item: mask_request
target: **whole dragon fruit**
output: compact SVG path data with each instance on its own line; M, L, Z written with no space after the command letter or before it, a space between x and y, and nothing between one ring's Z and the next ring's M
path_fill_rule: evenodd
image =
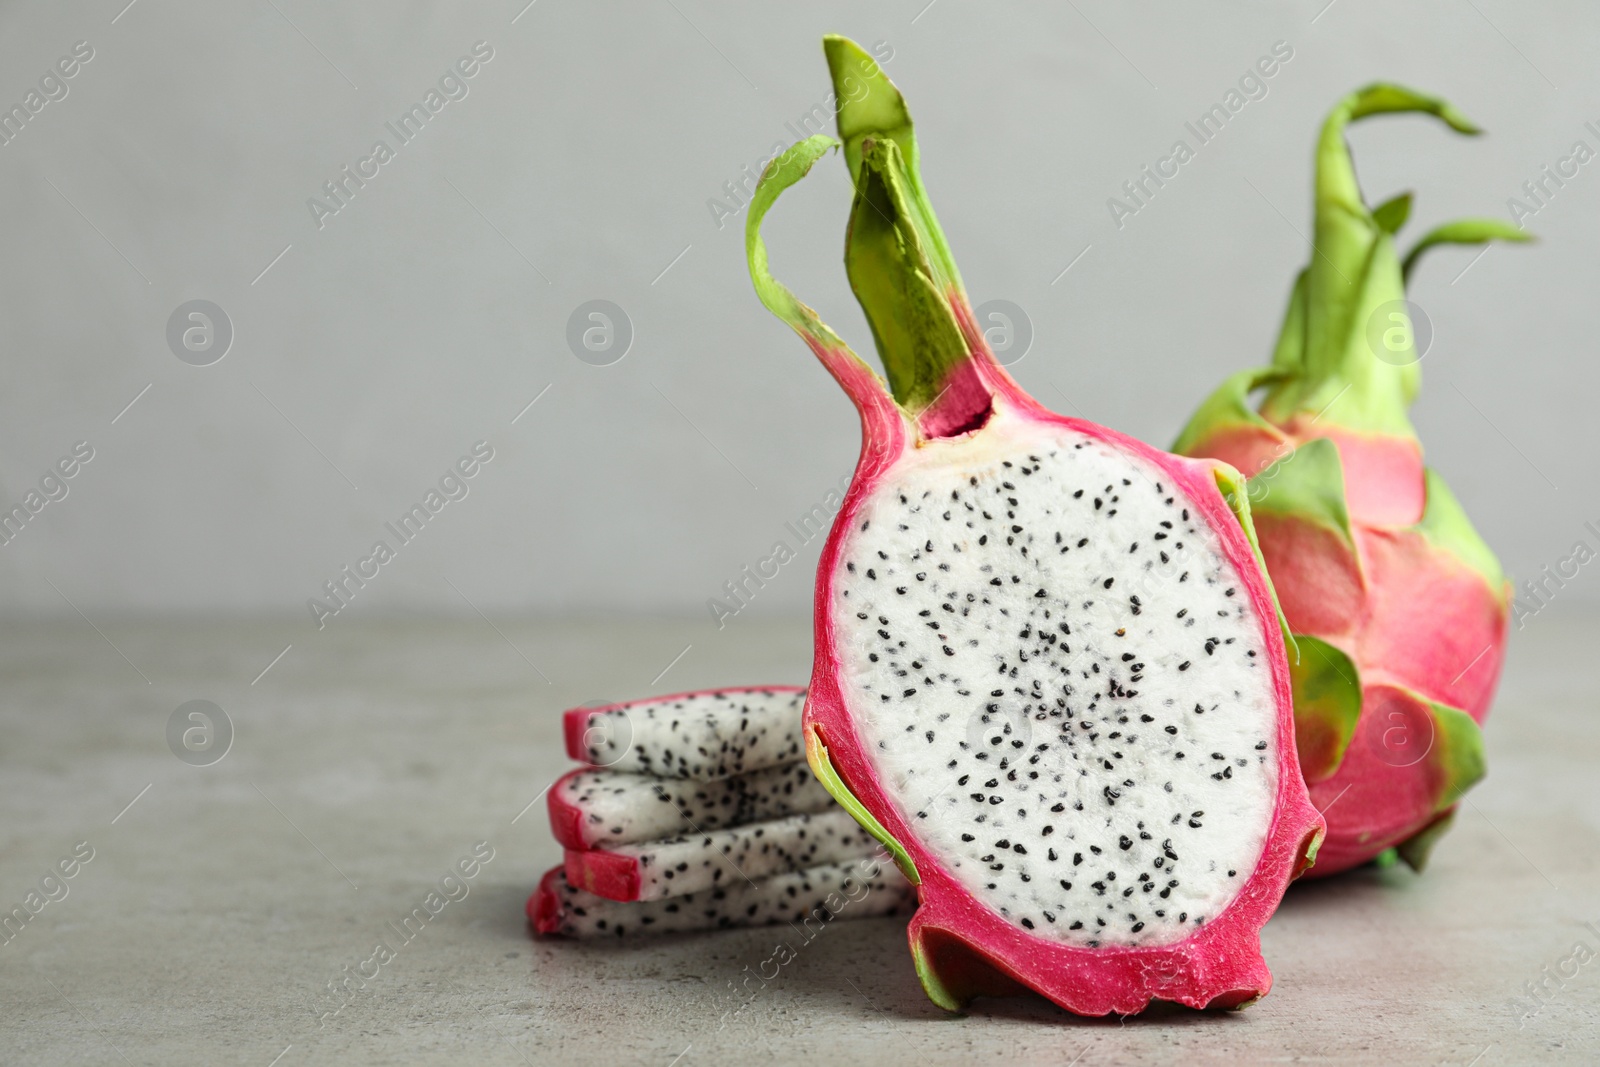
M1227 465L1172 456L1094 424L1054 415L1028 396L996 362L982 337L920 180L914 130L899 93L857 45L834 37L825 46L840 100L839 129L856 188L845 261L888 374L888 386L772 274L758 228L775 199L838 142L818 134L770 163L750 204L745 244L761 301L798 333L859 408L864 438L853 482L825 545L816 588L815 662L803 722L809 762L832 794L888 848L920 897L908 931L915 965L929 998L953 1011L975 996L1033 990L1080 1014L1133 1013L1157 998L1195 1006L1240 1007L1271 987L1258 936L1291 879L1313 856L1323 827L1302 782L1294 746L1289 674L1275 601L1253 550L1243 483Z
M1484 219L1452 222L1427 233L1401 261L1392 238L1410 214L1409 192L1369 210L1360 192L1345 139L1346 125L1369 115L1415 111L1435 116L1460 133L1478 130L1448 104L1399 86L1378 83L1345 97L1327 117L1317 145L1313 253L1295 285L1271 367L1236 373L1203 403L1173 447L1180 454L1221 459L1246 474L1259 543L1299 651L1294 667L1299 763L1328 827L1314 874L1327 875L1388 854L1391 847L1417 871L1452 816L1458 797L1485 773L1480 731L1502 666L1511 586L1442 479L1423 465L1422 449L1406 412L1419 387L1418 348L1404 285L1421 252L1440 244L1528 239L1510 224ZM1249 406L1250 393L1266 390L1257 411Z

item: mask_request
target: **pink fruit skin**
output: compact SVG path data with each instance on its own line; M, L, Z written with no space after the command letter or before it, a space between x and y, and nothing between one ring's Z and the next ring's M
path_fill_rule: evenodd
M1383 734L1399 724L1420 722L1426 711L1407 713L1418 704L1413 696L1388 686L1364 684L1362 690L1363 707L1384 709L1380 714L1363 714L1343 760L1332 776L1309 786L1313 801L1329 820L1329 831L1309 878L1341 872L1370 861L1376 853L1410 838L1434 820L1435 800L1446 787L1442 779L1425 760L1413 766L1399 766L1386 760Z
M563 786L569 779L588 772L586 767L565 774L551 786L548 795L547 809L553 836L567 850L584 850L592 847L594 843L586 831L587 822L585 812L580 808L564 800Z
M955 1001L1033 989L1068 1010L1085 1015L1132 1014L1158 998L1195 1007L1239 1007L1268 993L1272 979L1260 952L1259 930L1276 908L1289 881L1302 870L1324 827L1301 778L1295 747L1289 674L1271 593L1243 531L1212 479L1213 463L1175 457L1101 426L1049 412L1024 392L992 357L961 292L948 295L973 355L969 364L973 371L917 421L925 437L935 426L966 425L979 399L993 402L993 418L1029 419L1107 440L1165 470L1218 534L1260 618L1277 700L1279 775L1275 814L1258 865L1236 899L1186 940L1151 948L1082 948L1034 937L975 900L929 853L879 784L853 725L840 686L836 634L830 609L843 541L872 490L910 446L908 421L874 377L851 357L806 340L857 405L862 417L863 443L854 478L822 554L815 596L815 662L804 717L809 752L821 744L836 774L909 855L920 878L918 907L907 932L920 970L931 971Z
M558 867L547 872L541 879L538 888L526 901L526 915L538 935L551 935L559 932L561 925L560 902L556 882L563 869Z
M1339 540L1321 527L1258 515L1257 537L1291 632L1322 638L1348 655L1360 673L1364 708L1382 708L1395 701L1410 705L1415 700L1391 688L1398 685L1439 703L1464 710L1480 725L1486 718L1503 663L1509 623L1508 596L1411 528L1423 515L1425 491L1421 450L1415 439L1339 432L1284 434L1255 426L1228 428L1187 450L1222 460L1253 477L1295 447L1319 436L1331 438L1339 451L1359 569ZM1385 758L1380 734L1390 725L1365 712L1342 762L1331 777L1311 784L1312 800L1328 817L1328 833L1309 877L1324 877L1357 866L1421 831L1435 819L1440 786L1427 763L1399 766Z
M637 857L599 850L588 851L568 850L564 856L564 866L568 884L608 899L620 901L634 901L639 899L642 881Z
M567 753L569 757L580 762L587 764L589 759L583 739L588 727L590 716L598 709L584 708L573 708L563 713L564 740ZM606 710L616 709L622 705L610 705Z
M1318 431L1308 424L1310 420L1296 420L1284 429L1255 426L1237 426L1216 432L1201 445L1188 451L1228 462L1248 478L1257 475L1300 445L1324 437L1333 441L1338 450L1346 484L1346 503L1353 523L1375 526L1410 526L1421 518L1425 501L1422 451L1417 440L1385 435L1360 434L1331 427Z

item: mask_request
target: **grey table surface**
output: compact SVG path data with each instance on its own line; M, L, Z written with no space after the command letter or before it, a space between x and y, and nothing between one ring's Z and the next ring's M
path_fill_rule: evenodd
M319 633L303 622L101 622L99 634L82 620L4 627L0 650L0 911L13 909L74 848L94 854L0 950L0 1062L8 1064L589 1064L1003 1062L1048 1064L1215 1063L1596 1064L1600 1054L1600 940L1600 725L1596 654L1600 615L1549 610L1518 634L1488 735L1491 768L1425 875L1372 870L1294 888L1262 937L1277 984L1269 997L1240 1014L1161 1009L1130 1020L1079 1020L1039 1000L982 1000L966 1017L947 1017L924 999L910 967L901 920L842 921L805 946L772 982L742 982L783 937L772 928L611 946L531 940L522 907L540 872L556 861L541 792L565 767L556 711L570 704L714 684L803 681L810 660L808 625L744 620L707 640L704 623L335 622ZM478 841L494 850L463 899L451 902L348 1000L329 993ZM187 766L170 752L165 733L174 708L196 698L216 702L233 724L232 748L212 766Z

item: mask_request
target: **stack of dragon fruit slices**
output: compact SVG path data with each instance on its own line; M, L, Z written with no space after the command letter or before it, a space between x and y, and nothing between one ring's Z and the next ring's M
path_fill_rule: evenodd
M814 918L821 921L909 913L915 906L915 893L874 839L829 795L806 764L800 732L805 690L791 685L711 690L567 711L563 717L568 754L584 765L560 778L547 793L552 833L565 850L564 863L545 873L526 911L536 934L588 938L743 927Z

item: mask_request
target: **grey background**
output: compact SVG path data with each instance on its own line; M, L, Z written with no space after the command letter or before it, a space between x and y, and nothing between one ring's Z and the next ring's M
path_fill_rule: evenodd
M827 30L893 46L888 68L917 115L925 173L975 303L999 297L1026 309L1036 337L1014 374L1044 401L1164 445L1225 373L1266 359L1292 275L1308 256L1311 145L1323 113L1348 89L1384 77L1446 96L1490 132L1468 140L1422 118L1372 119L1352 134L1368 198L1417 189L1412 235L1443 218L1507 214L1507 198L1570 148L1600 116L1599 11L1584 3L1267 4L1063 5L614 3L188 3L114 0L91 4L8 4L0 15L0 101L10 106L78 39L96 56L0 155L6 221L0 304L7 337L0 384L0 502L10 505L80 439L96 457L0 556L0 611L102 620L132 613L275 614L315 627L305 604L481 438L497 457L330 625L400 613L675 614L715 635L705 603L850 470L859 441L853 409L806 351L753 297L742 252L742 212L719 230L707 204L829 91L818 39ZM1600 377L1592 351L1600 163L1591 163L1530 221L1543 244L1517 248L1437 253L1411 290L1437 331L1415 417L1430 454L1513 573L1526 577L1565 555L1600 509L1600 476L1588 416ZM836 158L783 202L767 227L777 273L865 352L872 346L839 267L849 182ZM1281 39L1295 56L1156 199L1118 230L1105 203ZM305 203L331 180L480 39L495 52L453 103L320 230ZM166 346L167 316L192 298L223 306L236 332L227 358L204 368L181 363ZM567 350L567 316L591 298L619 303L636 332L625 360L596 368ZM811 543L735 620L805 612L818 542ZM1600 583L1582 574L1560 596L1593 601Z
M1528 1019L1524 991L1600 928L1593 662L1600 581L1584 569L1515 641L1497 710L1486 726L1493 773L1471 796L1426 877L1374 869L1296 888L1263 936L1278 988L1245 1016L1156 1011L1138 1020L1072 1021L1040 1002L996 1001L951 1024L917 988L897 922L860 922L813 950L732 1027L717 1027L730 982L773 951L770 929L617 948L529 941L521 904L559 852L542 814L544 789L565 766L556 708L665 690L805 679L814 540L719 634L704 604L849 473L859 440L854 411L801 344L756 302L745 271L741 213L719 230L707 205L829 92L820 34L886 42L919 122L928 183L975 301L1008 300L1026 310L1035 342L1013 372L1045 402L1163 444L1226 373L1264 360L1309 232L1311 143L1325 110L1349 89L1382 76L1447 96L1491 132L1471 141L1417 118L1371 120L1352 134L1368 194L1419 191L1413 233L1447 217L1506 214L1506 199L1600 123L1599 12L1581 3L1265 4L714 4L701 0L459 3L0 3L0 108L11 106L80 39L96 56L1 154L0 508L84 440L96 456L0 554L0 899L8 909L78 840L98 857L0 956L0 1058L7 1063L356 1063L1080 1062L1592 1063L1600 1000L1591 966ZM1590 426L1598 161L1530 220L1541 246L1438 253L1412 287L1436 330L1415 419L1438 465L1514 573L1534 576L1600 523L1600 479ZM772 215L767 232L777 272L866 353L871 346L839 264L849 189L842 163L830 159ZM479 885L332 1026L316 1028L320 991L478 839L499 850ZM320 633L304 605L482 439L496 458ZM1105 203L1281 39L1295 58L1120 231ZM305 204L480 39L495 58L321 230ZM595 367L568 350L569 315L593 299L624 307L635 334L625 359ZM226 357L195 367L167 347L168 317L189 300L215 301L235 329ZM233 747L203 768L168 748L168 719L194 700L215 702Z

